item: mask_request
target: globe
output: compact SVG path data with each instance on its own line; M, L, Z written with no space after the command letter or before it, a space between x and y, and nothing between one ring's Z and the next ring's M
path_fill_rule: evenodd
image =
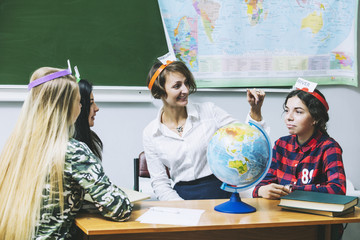
M217 130L209 142L207 150L207 158L210 168L216 177L224 183L221 188L226 191L233 192L230 201L220 206L214 207L217 211L233 213L244 213L257 211L253 207L241 201L239 192L250 188L257 184L266 175L271 163L271 144L268 136L261 126L250 120L249 124L237 123L227 125Z

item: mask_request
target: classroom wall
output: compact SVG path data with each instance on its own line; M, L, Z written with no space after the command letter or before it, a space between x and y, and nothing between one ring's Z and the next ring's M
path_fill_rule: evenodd
M133 158L137 156L142 150L142 130L156 115L162 104L160 100L154 100L153 102L145 103L120 103L98 102L100 110L97 114L94 129L104 142L104 157L103 161L104 167L107 173L116 184L127 187L132 187L133 183ZM360 117L360 91L358 88L345 86L331 86L327 87L321 86L320 89L325 95L329 103L330 108L329 112L330 118L328 129L329 134L339 142L343 149L343 158L347 177L351 179L354 184L355 188L360 189L360 175L357 173L360 168L360 157L358 153L360 148L360 143L358 140L360 133L357 122ZM241 121L245 120L246 115L249 109L245 92L198 92L190 97L190 101L200 102L211 101L224 109ZM282 118L282 104L287 93L280 93L268 92L263 107L263 116L271 128L270 137L273 143L278 137L288 134ZM22 105L22 102L0 102L1 121L0 128L0 147L1 149L14 126Z
M156 115L162 104L160 100L147 103L120 103L98 102L100 110L96 117L94 129L104 142L103 164L106 172L115 184L129 188L133 188L133 160L142 150L142 130ZM330 118L328 129L329 134L339 142L343 149L343 158L347 177L352 181L356 189L360 189L360 176L358 172L360 168L360 147L358 122L360 118L360 92L359 88L344 86L332 86L324 87L318 87L326 95L330 108L329 112ZM211 101L224 109L241 121L245 120L246 115L249 109L245 92L198 92L190 97L191 101L198 102ZM281 93L267 92L263 108L263 115L271 129L270 137L273 143L278 137L288 134L282 118L282 104L287 93ZM1 114L0 123L0 149L2 149L6 140L14 126L22 105L22 102L0 102L0 110ZM348 224L343 239L348 240L357 239L360 233L360 223ZM96 90L94 93L96 101Z
M155 100L151 103L99 103L101 109L97 116L95 129L104 141L104 166L108 173L118 184L132 187L132 159L138 155L142 150L142 130L156 115L162 104L161 100ZM360 169L360 158L359 154L360 144L358 140L360 133L357 122L360 118L360 108L358 105L360 102L360 92L358 88L350 87L319 87L323 91L329 103L330 109L329 111L330 119L328 126L330 136L337 140L343 148L343 158L347 177L351 179L357 189L360 189L360 176L357 171ZM199 92L190 97L191 101L200 102L211 101L218 105L241 121L245 120L246 115L250 109L246 99L246 94L242 92ZM263 109L263 115L267 122L271 128L270 137L273 142L281 136L289 134L283 122L282 113L282 104L287 93L273 93L269 92L266 97Z

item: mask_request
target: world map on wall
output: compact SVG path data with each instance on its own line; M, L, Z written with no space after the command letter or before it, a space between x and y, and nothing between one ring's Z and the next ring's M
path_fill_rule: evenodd
M160 9L168 35L169 43L178 59L186 63L194 74L199 87L231 87L254 86L291 86L299 76L323 84L338 84L357 85L356 39L357 5L357 0L229 0L225 1L209 0L175 0L171 1L159 0Z

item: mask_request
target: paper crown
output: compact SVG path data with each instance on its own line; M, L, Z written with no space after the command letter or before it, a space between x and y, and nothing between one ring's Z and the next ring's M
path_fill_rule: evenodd
M312 95L316 98L323 104L327 111L329 110L329 107L327 101L319 94L315 92L315 91L317 84L318 83L311 82L302 78L298 78L294 86L294 88L307 92Z
M68 69L60 71L47 75L35 80L28 84L28 90L29 90L34 87L35 87L44 83L60 77L72 74L70 62L70 60L67 60L68 68ZM78 70L77 66L74 67L75 71L75 75L78 83L80 80L80 74Z
M175 57L174 53L168 52L168 53L160 57L158 57L158 59L162 64L156 71L152 77L149 83L148 87L151 91L153 85L155 81L163 70L170 64L175 61L176 61L176 57Z

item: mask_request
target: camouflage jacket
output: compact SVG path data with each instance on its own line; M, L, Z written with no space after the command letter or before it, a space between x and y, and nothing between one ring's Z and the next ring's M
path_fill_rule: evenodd
M70 139L67 147L64 171L64 211L61 215L60 204L55 194L56 204L50 204L50 187L48 183L43 192L43 206L40 213L40 221L36 229L36 234L34 239L66 239L70 237L69 231L72 224L77 213L80 209L84 200L84 194L87 193L91 196L96 206L102 215L116 221L123 221L129 219L132 209L132 205L124 192L110 182L109 178L104 173L102 165L100 161L85 144L74 139Z

